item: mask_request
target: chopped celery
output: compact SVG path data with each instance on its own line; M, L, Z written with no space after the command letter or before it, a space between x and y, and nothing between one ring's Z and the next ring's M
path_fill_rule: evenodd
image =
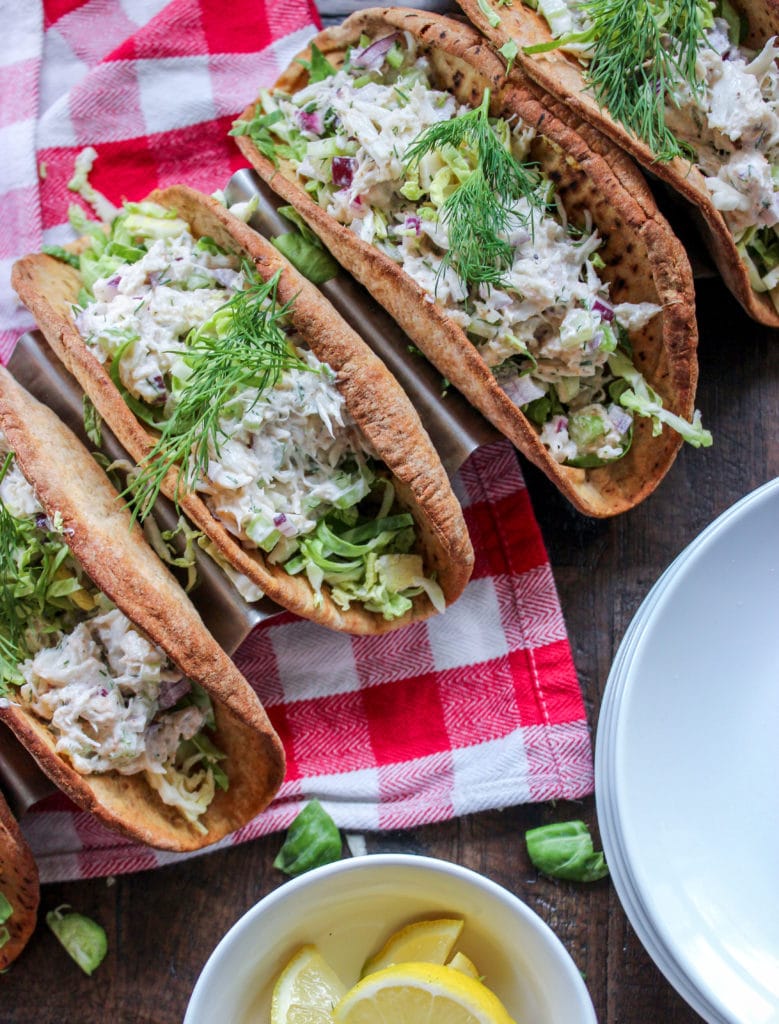
M569 435L579 448L585 448L593 444L597 439L605 434L606 428L602 418L594 414L575 413L570 416L568 426Z

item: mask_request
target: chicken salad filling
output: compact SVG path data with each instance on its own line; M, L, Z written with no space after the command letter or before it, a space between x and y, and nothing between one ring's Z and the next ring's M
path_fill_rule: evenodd
M133 412L160 433L160 441L134 484L134 508L143 516L149 511L167 468L182 466L182 487L199 493L215 517L248 549L261 550L270 562L307 579L319 604L325 588L342 610L356 602L390 620L409 611L417 594L425 592L439 611L445 604L439 585L424 569L413 516L399 508L391 478L349 413L330 367L319 360L289 324L290 306L277 302L278 273L269 283L259 278L252 265L224 251L209 238L194 238L188 225L171 211L149 202L127 205L106 234L77 223L77 227L91 231L92 247L81 259L84 288L73 316L84 342L104 365Z
M468 336L511 401L538 425L542 442L557 461L580 466L601 465L623 456L630 446L634 414L651 416L656 434L665 422L693 444L711 443L697 416L690 424L662 408L662 401L633 366L629 353L629 332L643 327L662 310L654 303L613 303L599 274L601 241L590 223L578 231L569 224L552 186L527 159L535 132L521 122L487 117L488 95L479 111L463 106L449 93L433 88L429 63L409 34L396 33L378 40L361 39L338 70L314 49L307 85L293 95L262 91L253 119L236 123L233 132L250 135L265 156L290 164L303 188L334 218L400 265ZM511 186L496 210L494 200L501 187L486 181L484 151L489 148L493 163L503 161Z
M2 563L0 638L0 696L20 704L48 725L56 750L81 774L116 772L127 775L141 773L165 804L176 808L198 831L206 831L200 820L213 799L217 787L227 788L227 777L218 762L224 757L208 735L216 724L206 692L183 676L168 657L93 584L65 542L60 516L49 519L16 462L4 436L0 432L0 559Z
M749 272L752 287L759 292L768 292L779 310L779 45L775 36L768 39L759 52L742 44L745 24L728 0L688 0L690 29L681 19L676 30L667 31L668 2L648 2L648 14L657 21L656 42L672 55L668 76L656 93L664 105L663 115L665 126L681 146L680 155L689 155L699 166L715 207L722 212ZM544 16L561 50L574 54L588 69L591 60L595 62L594 86L597 97L619 114L618 100L598 91L597 63L601 57L594 48L600 34L599 17L605 17L604 0L537 0L537 10ZM652 59L646 38L647 61ZM680 11L685 5L677 1Z

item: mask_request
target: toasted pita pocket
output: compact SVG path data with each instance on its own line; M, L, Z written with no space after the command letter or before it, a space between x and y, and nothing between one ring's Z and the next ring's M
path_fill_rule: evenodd
M772 327L779 327L779 315L768 293L755 291L730 229L722 213L715 205L701 170L693 163L678 157L668 161L659 161L649 146L609 114L608 110L600 106L589 89L580 63L571 55L556 49L545 53L527 54L524 49L553 40L548 24L541 14L525 5L521 0L505 6L497 0L457 0L468 17L495 47L499 48L512 41L517 45L516 65L553 97L563 102L576 115L588 121L619 145L654 175L672 187L694 206L695 219L718 269L728 288L750 316L759 322ZM750 1L737 3L748 21L750 31L745 43L759 50L769 37L779 31L779 9L774 0L763 2Z
M12 908L11 916L0 926L0 934L5 935L3 929L7 929L7 940L0 944L0 970L4 970L19 956L34 931L40 894L38 872L33 856L10 809L0 793L0 891Z
M426 574L434 575L447 604L459 597L472 571L473 553L463 515L444 470L414 408L389 371L311 283L298 273L268 242L213 200L181 185L153 193L148 199L174 211L189 224L194 237L209 236L226 250L252 260L259 276L268 282L279 271L278 304L291 303L290 322L316 356L336 373L336 384L353 419L391 475L399 505L414 516L417 554L421 555ZM35 316L51 347L80 383L126 450L140 463L151 450L156 437L128 408L103 364L86 347L74 323L71 307L79 291L79 274L75 269L46 255L33 255L18 261L13 270L13 285ZM261 550L245 547L219 522L197 494L178 494L181 508L215 545L224 560L255 583L266 595L289 610L336 629L359 633L380 633L432 615L435 608L424 592L414 598L411 610L391 621L355 602L345 611L333 601L325 584L320 601L304 575L289 575L281 565L269 562ZM177 476L171 470L162 489L171 498L177 494Z
M504 77L505 66L471 27L431 14L392 8L355 13L341 26L321 33L313 42L335 67L343 63L346 49L364 34L375 41L398 31L412 34L419 52L430 59L433 86L453 93L459 102L478 107L486 87L491 89L491 114L512 117L518 114L527 125L540 129L529 155L554 182L571 223L583 226L589 216L604 242L599 252L607 267L600 274L610 284L612 302L651 302L661 304L663 312L630 336L636 365L670 410L686 418L692 413L697 375L697 343L692 276L684 251L654 203L644 180L627 158L584 124L578 132L558 118L555 104L531 83ZM465 333L400 266L321 209L296 180L292 166L282 159L276 168L245 135L236 140L247 159L278 194L293 205L339 261L378 299L446 378L560 488L579 510L594 516L610 516L636 505L655 488L673 461L682 440L667 428L655 438L650 421L636 417L632 447L623 458L596 468L574 468L555 461L539 439L539 431L496 383L495 377ZM279 90L292 95L307 83L307 72L296 60L276 84ZM241 117L251 120L253 105Z
M5 369L0 368L0 427L24 477L31 484L50 521L60 516L62 536L91 581L166 655L183 676L199 684L211 697L216 723L212 741L226 757L220 764L228 777L228 790L217 790L197 829L179 811L164 803L142 774L81 774L55 748L55 738L45 722L11 694L0 709L0 715L52 780L80 807L95 814L104 824L146 844L172 850L193 850L211 843L247 823L267 806L284 777L283 748L252 688L206 629L185 593L145 542L141 529L130 525L129 516L106 475L68 428L48 409L23 390Z

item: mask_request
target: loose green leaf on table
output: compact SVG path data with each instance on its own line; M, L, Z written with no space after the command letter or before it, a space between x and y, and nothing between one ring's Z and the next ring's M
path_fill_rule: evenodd
M5 924L13 914L13 908L4 893L0 889L0 949L10 940L10 933Z
M104 929L92 919L75 912L64 912L70 909L63 905L45 915L47 924L68 953L87 975L91 975L104 959L107 951L107 938Z
M558 879L581 882L590 882L603 878L609 873L603 853L594 851L592 838L586 824L579 820L546 825L527 831L525 837L528 853L532 862L537 869L545 874Z
M312 799L295 818L288 831L285 841L274 862L274 866L292 877L318 867L341 859L342 841L340 833L333 820L316 799Z

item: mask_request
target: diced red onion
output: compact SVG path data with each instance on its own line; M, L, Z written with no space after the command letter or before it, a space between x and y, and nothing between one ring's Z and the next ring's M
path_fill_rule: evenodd
M35 525L37 529L47 531L51 529L51 524L47 515L43 513L38 513L35 518Z
M599 314L602 320L611 323L614 318L614 310L612 305L603 299L597 298L593 304L593 310Z
M609 418L615 429L620 435L624 435L629 429L632 423L632 416L620 407L615 405L609 409Z
M337 186L350 188L357 165L356 158L347 156L334 156L332 163L332 173L333 183Z
M237 281L240 275L239 273L228 268L214 268L211 272L216 282L228 288L232 288L236 287Z
M399 36L397 32L375 41L364 49L353 51L351 55L351 66L369 70L380 70L386 56Z
M418 216L412 215L406 216L405 225L406 228L413 228L418 237L421 233L421 220Z
M163 278L163 271L151 271L148 276L149 283L152 287L156 287L160 282Z
M182 677L177 680L163 680L160 685L158 700L158 704L159 710L166 710L172 707L184 696L190 692L191 688L191 681L186 677Z
M559 433L568 428L568 418L564 416L560 416L557 421L555 432Z
M119 286L121 278L118 274L108 279L95 281L94 290L95 298L100 301L109 302L118 294Z
M323 117L320 111L307 112L304 110L299 110L296 115L301 129L320 136L324 127L324 122Z
M157 392L154 401L155 404L162 404L167 400L168 394L164 379L161 374L157 374L152 377L148 377L147 381L152 388Z
M501 383L501 387L514 404L518 406L522 406L543 396L545 392L543 388L538 386L529 375L520 375Z
M297 532L296 527L289 521L284 513L279 513L273 516L274 527L284 536L289 538L295 536Z

